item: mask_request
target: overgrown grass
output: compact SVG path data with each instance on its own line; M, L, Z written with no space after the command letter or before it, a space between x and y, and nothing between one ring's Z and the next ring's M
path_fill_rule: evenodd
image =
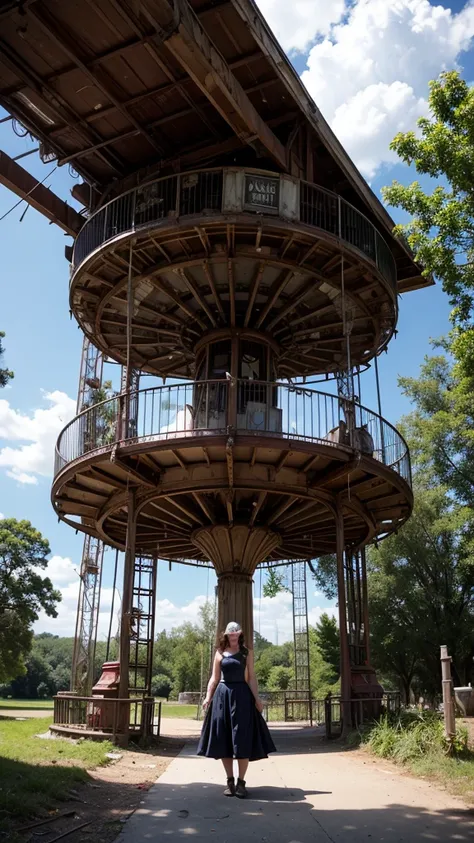
M474 753L468 747L468 734L466 728L458 724L453 749L449 754L444 732L442 717L434 712L413 712L405 711L396 716L387 715L380 720L351 735L350 744L362 743L377 756L389 759L404 766L416 775L427 777L446 787L451 793L464 797L469 803L474 803Z
M75 743L63 739L45 740L34 736L48 730L52 718L46 717L22 721L8 720L0 721L0 830L9 831L16 820L36 816L45 810L53 807L57 801L66 799L73 784L87 780L88 776L86 771L107 763L106 754L113 748L109 742L96 743L86 740Z
M163 702L162 705L162 718L178 718L197 719L197 713L198 709L197 705L176 704Z

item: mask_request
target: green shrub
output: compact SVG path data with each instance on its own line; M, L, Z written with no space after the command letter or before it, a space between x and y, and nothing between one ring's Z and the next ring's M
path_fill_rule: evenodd
M168 700L171 692L172 686L172 682L168 676L164 674L158 674L152 678L151 689L153 696L158 697L163 697Z
M372 752L380 757L391 758L399 763L406 764L434 753L445 754L449 748L445 737L442 717L437 712L427 711L419 712L403 711L398 715L386 715L377 722L360 733L360 740L368 745ZM459 755L467 751L468 739L467 729L458 726L453 744L454 753Z

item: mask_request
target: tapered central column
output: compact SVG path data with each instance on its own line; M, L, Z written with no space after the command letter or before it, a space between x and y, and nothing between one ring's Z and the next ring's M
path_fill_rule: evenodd
M258 564L267 559L271 553L280 544L280 536L270 529L261 527L253 528L246 525L216 525L196 530L193 536L193 543L202 550L214 565L218 579L218 632L222 631L230 620L241 623L247 645L253 649L253 607L252 578Z
M242 628L247 647L253 648L253 582L251 574L227 572L218 575L218 584L217 591L218 607L217 626L218 636L225 629L230 620L237 620Z

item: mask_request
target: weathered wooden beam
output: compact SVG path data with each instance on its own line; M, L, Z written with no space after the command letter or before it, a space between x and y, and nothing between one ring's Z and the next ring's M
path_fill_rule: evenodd
M249 522L249 526L252 528L261 509L267 497L267 492L260 492L257 501L253 503L253 511L250 518Z
M214 514L211 508L208 504L206 500L201 497L199 493L191 492L194 498L201 508L211 523L214 524L216 523L216 519Z
M140 463L139 459L122 455L119 456L116 449L113 450L110 456L110 462L123 470L133 478L143 484L149 487L156 488L158 481L158 477L145 466Z
M0 183L6 187L57 225L68 234L75 237L84 224L84 220L80 214L44 185L38 184L38 180L18 164L4 152L0 150Z
M142 0L141 11L155 29L157 37L167 48L234 131L238 138L249 144L259 141L273 159L284 169L286 168L286 153L283 145L258 113L227 63L214 46L208 35L186 0L176 0L172 6L165 0Z

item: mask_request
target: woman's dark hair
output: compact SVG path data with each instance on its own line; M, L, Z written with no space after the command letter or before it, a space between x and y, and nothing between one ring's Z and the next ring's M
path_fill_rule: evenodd
M218 643L218 648L222 653L228 648L229 644L229 640L228 635L226 635L225 631L222 631L219 636ZM247 655L249 649L245 646L245 642L243 632L241 632L239 636L238 643L241 652L245 655Z

